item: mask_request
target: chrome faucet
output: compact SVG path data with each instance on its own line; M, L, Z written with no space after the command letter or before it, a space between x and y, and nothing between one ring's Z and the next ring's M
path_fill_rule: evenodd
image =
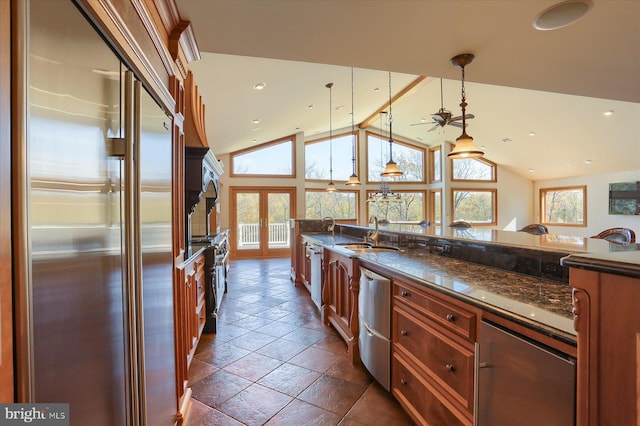
M377 216L372 215L369 219L369 223L374 223L375 225L375 231L369 231L367 235L367 238L373 242L375 247L376 246L378 245L379 235L379 224Z
M328 227L327 226L327 231L331 232L332 236L333 237L334 237L335 223L335 219L332 217L327 216L322 219L323 222L330 221L330 223Z

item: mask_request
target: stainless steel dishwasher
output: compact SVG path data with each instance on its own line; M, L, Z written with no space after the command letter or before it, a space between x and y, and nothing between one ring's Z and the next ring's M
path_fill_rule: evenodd
M358 299L359 319L359 346L361 361L374 378L389 392L390 388L391 326L391 280L360 266L360 286Z
M478 361L477 426L541 426L575 426L575 390L576 370L575 359L530 341L511 332L483 321L480 328L480 337Z

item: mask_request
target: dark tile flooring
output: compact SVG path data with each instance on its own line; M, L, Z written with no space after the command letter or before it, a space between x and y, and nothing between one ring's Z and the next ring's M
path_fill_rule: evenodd
M228 289L221 308L219 333L202 336L189 372L193 403L188 425L287 425L342 425L346 426L367 425L411 425L410 420L394 398L373 380L363 366L353 366L346 358L346 346L333 328L324 326L307 290L293 285L289 277L290 259L268 259L264 260L235 260L231 262Z

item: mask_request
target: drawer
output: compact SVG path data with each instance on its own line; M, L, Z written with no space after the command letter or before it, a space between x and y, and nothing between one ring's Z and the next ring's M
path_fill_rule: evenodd
M394 307L393 314L393 334L394 350L400 350L412 358L417 365L423 369L430 380L442 387L469 413L473 413L474 367L474 348L468 348L448 337L435 327L423 321L411 313Z
M409 304L418 309L424 314L454 332L472 341L476 341L476 325L477 318L475 313L466 310L435 296L429 294L412 286L396 281L394 284L394 298Z
M471 425L472 421L459 414L458 416L442 402L444 398L438 396L433 387L414 369L397 354L394 354L392 361L392 393L401 404L416 422L421 425L447 426L464 425Z

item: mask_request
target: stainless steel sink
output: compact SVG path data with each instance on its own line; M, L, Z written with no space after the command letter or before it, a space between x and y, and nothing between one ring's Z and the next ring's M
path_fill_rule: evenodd
M357 249L361 249L370 248L372 247L370 243L363 242L359 243L355 242L350 242L352 243L339 243L335 244L351 250Z

